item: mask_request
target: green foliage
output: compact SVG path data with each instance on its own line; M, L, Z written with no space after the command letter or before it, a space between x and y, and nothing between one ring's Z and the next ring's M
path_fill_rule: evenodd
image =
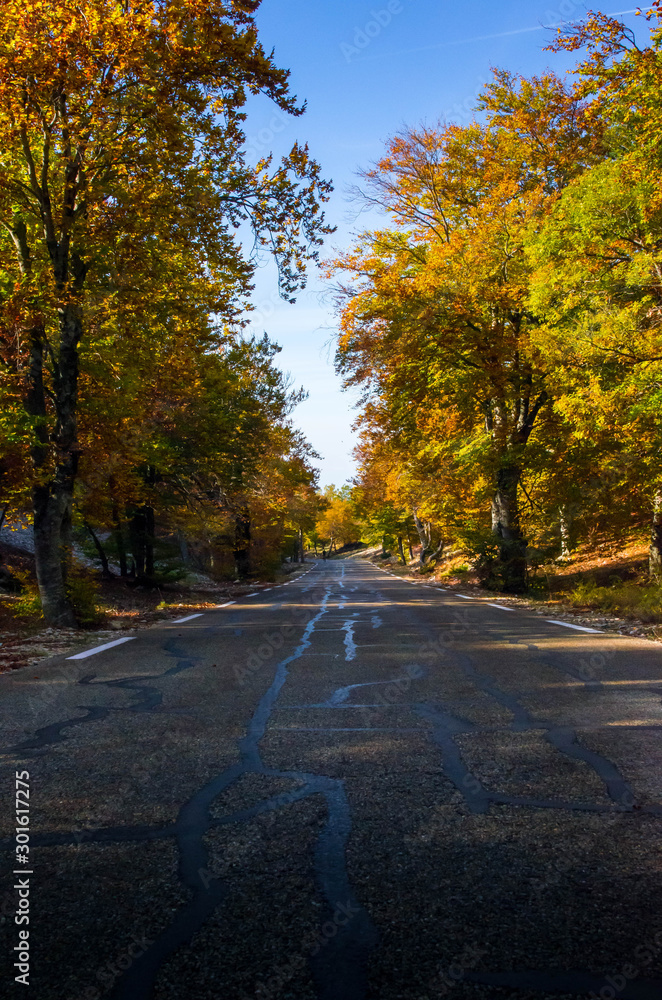
M471 568L466 564L461 564L461 565L441 571L439 574L439 578L448 578L459 575L464 575L471 572Z
M69 572L66 581L67 593L72 606L77 623L81 628L89 628L99 624L103 619L103 613L99 607L98 598L99 587L97 583L88 572L82 570L77 567L72 567Z
M13 573L19 584L21 589L18 595L13 602L12 606L16 614L22 617L41 618L42 614L41 602L36 581L33 575L25 570L14 570Z
M103 619L103 613L99 605L99 586L89 572L74 566L69 570L66 583L68 596L74 610L77 624L83 628L90 628L99 625ZM33 575L27 571L13 571L21 586L21 591L12 603L13 610L19 616L39 619L44 616L38 587Z
M611 614L637 618L645 622L662 622L662 584L656 583L645 584L632 582L616 581L610 586L599 586L594 579L577 583L566 599L574 607L595 609Z
M467 541L468 552L472 555L472 562L482 586L487 589L502 592L517 592L521 590L521 577L527 573L526 556L521 540L508 540L496 538L494 534L475 532Z

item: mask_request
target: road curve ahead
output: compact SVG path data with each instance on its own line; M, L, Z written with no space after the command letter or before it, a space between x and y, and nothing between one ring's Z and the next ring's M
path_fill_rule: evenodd
M7 956L18 943L14 772L29 771L29 911L30 994L39 1000L411 1000L554 997L649 1000L662 999L661 825L662 821L662 660L660 647L645 641L569 628L538 616L398 579L362 560L319 562L297 580L79 658L59 660L1 676L3 861L2 912ZM21 996L11 957L0 992Z

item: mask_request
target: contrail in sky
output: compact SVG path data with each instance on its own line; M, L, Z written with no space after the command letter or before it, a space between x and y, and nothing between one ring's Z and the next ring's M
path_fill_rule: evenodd
M531 27L516 29L498 33L473 37L469 38L443 42L433 45L390 53L382 53L378 55L368 56L367 59L383 58L388 55L396 55L413 54L457 45L468 44L481 41L513 36L526 33L536 32L578 23L582 19L578 18L571 20L558 22L547 25L543 24ZM640 10L644 13L654 8L644 7L608 13L604 16L613 17L635 13Z

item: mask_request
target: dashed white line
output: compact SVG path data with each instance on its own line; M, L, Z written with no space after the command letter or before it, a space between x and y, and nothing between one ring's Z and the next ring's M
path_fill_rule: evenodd
M257 596L259 596L259 592L254 592L254 593L246 595L244 596L247 598L251 598Z
M137 637L133 636L131 637L124 637L68 657L66 658L70 660L84 659L93 655L135 639Z
M548 623L557 625L575 630L593 634L605 634L600 630L582 626L576 625L558 620L546 620ZM510 607L490 602L483 602L488 606L511 612L516 610ZM377 566L377 568L397 579L416 585L414 581L406 580L387 570ZM433 589L442 592L448 592L447 588L440 587L429 585L422 585L428 589ZM457 597L466 600L476 600L476 598L457 593L451 592Z
M225 608L233 605L236 604L236 601L231 601L224 604L217 605L216 608L217 609Z
M589 633L604 634L599 630L582 626L571 624L567 622L556 620L545 620L549 623L559 625L564 627Z
M197 618L202 617L202 613L198 613L191 615L176 620L172 623L178 624L187 622Z

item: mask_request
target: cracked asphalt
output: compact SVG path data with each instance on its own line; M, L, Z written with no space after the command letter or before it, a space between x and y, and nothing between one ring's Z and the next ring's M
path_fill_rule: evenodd
M660 647L647 641L569 629L538 616L397 579L364 560L317 562L303 577L186 621L160 626L83 660L61 658L0 676L2 851L1 927L7 958L16 944L14 771L30 772L30 987L38 1000L276 1000L412 1000L552 997L651 1000L662 999L661 825L662 821L662 664ZM9 956L0 991L8 997L20 991Z

